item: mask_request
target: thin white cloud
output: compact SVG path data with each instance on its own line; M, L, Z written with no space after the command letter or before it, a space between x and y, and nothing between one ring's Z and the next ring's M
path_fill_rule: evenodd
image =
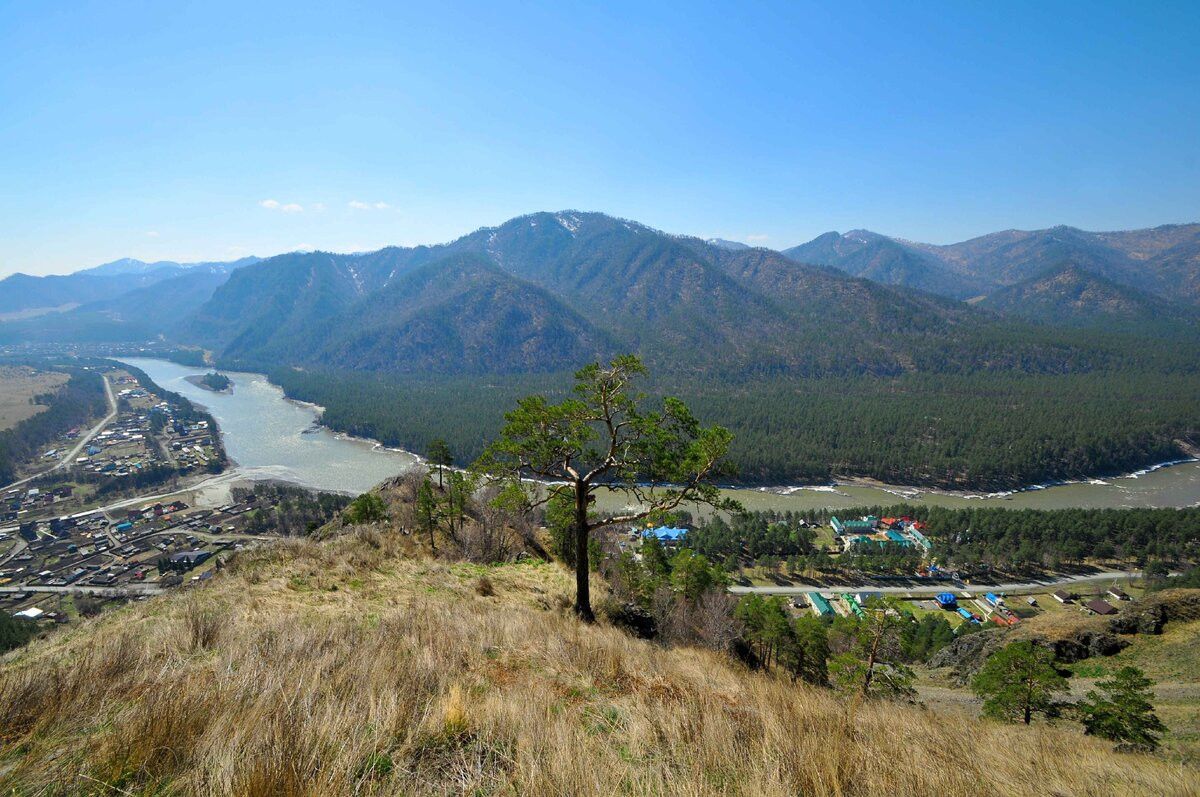
M302 205L295 203L282 203L274 199L266 199L259 202L260 206L266 209L279 211L285 213L302 213L304 209Z
M391 206L385 202L365 202L358 200L352 200L348 203L348 207L355 210L389 210Z

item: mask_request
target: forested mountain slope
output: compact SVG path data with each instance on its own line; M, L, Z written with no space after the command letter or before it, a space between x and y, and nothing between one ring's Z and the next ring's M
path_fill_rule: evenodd
M849 277L833 269L796 262L770 250L713 246L700 240L670 236L636 223L597 214L567 211L521 217L438 247L390 248L362 256L321 253L281 255L237 271L184 326L184 334L216 350L219 356L251 366L280 360L314 366L346 366L382 371L469 373L491 358L495 373L547 370L569 361L572 352L595 351L601 339L640 354L657 370L704 373L726 380L751 377L892 374L916 371L1011 370L1054 373L1102 367L1123 354L1001 320L958 303ZM430 299L426 292L388 291L416 269L428 269L427 283L437 282L436 269L451 269L467 253L494 267L472 273L493 283L502 273L542 289L539 314L550 313L549 299L576 314L574 322L545 326L542 362L532 355L514 358L498 349L508 345L503 313L484 311L479 303L446 303L439 312L440 322L458 330L483 329L482 319L491 318L492 341L476 334L478 355L471 363L451 354L413 363L400 362L415 351L405 336L420 334L417 328L385 340L414 322L413 312ZM550 355L551 330L563 355ZM448 273L444 281L463 283L462 272ZM354 342L346 341L345 329L353 329Z
M432 373L459 372L470 374L557 371L612 354L617 348L605 334L544 290L509 275L479 255L466 254L429 264L395 279L387 287L357 303L331 322L325 346L314 355L316 360L359 370L375 372Z
M1089 327L1119 328L1170 335L1179 334L1194 334L1200 330L1200 309L1179 303L1169 302L1149 293L1125 286L1091 273L1073 264L1067 264L1040 275L1001 289L983 299L976 305L1001 314L1014 316L1049 324Z
M34 276L17 273L0 280L0 313L11 313L34 309L57 308L63 305L78 305L104 301L150 285L182 275L194 269L212 272L228 272L258 260L253 256L230 262L178 263L173 261L145 262L127 258L65 275Z
M855 276L863 277L882 284L903 286L958 299L964 299L984 293L995 284L991 279L962 273L949 266L934 255L908 243L865 230L855 230L844 234L828 232L807 243L784 250L783 254L795 261L830 266Z
M17 273L0 280L0 313L11 313L25 310L51 308L110 298L126 292L179 274L180 270L171 266L150 272L134 274L96 275L82 273L63 276L54 275L41 277Z
M906 241L860 230L845 234L827 233L807 243L784 251L792 259L828 265L875 281L925 290L954 298L968 298L1041 276L1048 270L1069 262L1103 278L1175 301L1200 304L1200 224L1184 224L1129 231L1091 232L1065 226L1033 231L1005 230L946 246Z
M203 265L189 268L174 276L123 292L113 297L85 303L66 312L46 314L0 324L0 342L113 342L150 340L160 335L177 336L182 320L200 308L230 275L223 265Z

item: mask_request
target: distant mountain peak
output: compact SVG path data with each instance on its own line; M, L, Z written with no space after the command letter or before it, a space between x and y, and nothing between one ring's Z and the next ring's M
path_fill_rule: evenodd
M752 248L750 245L740 242L721 238L707 238L705 244L730 251L739 251Z

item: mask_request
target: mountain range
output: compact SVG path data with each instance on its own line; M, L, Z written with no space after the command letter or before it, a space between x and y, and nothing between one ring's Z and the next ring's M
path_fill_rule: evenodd
M955 358L955 348L991 319L960 303L850 278L827 267L798 263L770 250L719 246L697 239L667 235L642 225L595 213L534 213L436 247L389 248L365 255L288 254L238 269L186 323L179 333L228 359L249 364L284 361L312 365L343 365L387 372L491 372L557 370L579 355L599 356L621 350L639 351L658 368L701 368L712 373L807 375L846 372L894 373L902 371L935 341Z
M65 275L33 276L18 272L0 280L0 315L19 315L27 318L47 313L71 310L81 305L100 302L196 271L213 274L224 273L258 261L257 257L247 257L235 261L186 263L159 261L151 263L125 258Z
M554 371L619 350L638 350L655 366L730 376L796 376L1008 368L1052 372L1096 365L1097 352L1080 355L1052 327L1120 329L1147 336L1196 335L1200 286L1200 225L1177 225L1125 232L1092 233L1064 227L1032 232L1006 231L947 246L915 243L863 230L825 234L782 253L725 240L669 235L644 225L594 212L532 213L436 246L391 247L360 254L301 252L222 263L116 261L69 275L41 278L18 274L0 281L0 313L36 315L0 324L0 342L92 340L128 341L158 337L208 347L223 360L251 365L282 362L392 373L494 373Z
M783 251L791 258L821 264L887 284L919 289L958 299L978 297L1044 274L1047 270L1069 264L1120 285L1154 294L1168 300L1200 305L1200 224L1184 224L1117 232L1089 232L1065 226L1033 231L1007 230L948 245L915 243L862 230L826 233L809 242Z

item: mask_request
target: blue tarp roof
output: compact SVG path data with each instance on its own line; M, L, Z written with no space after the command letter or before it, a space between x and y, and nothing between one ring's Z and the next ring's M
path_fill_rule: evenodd
M685 536L687 532L686 529L665 526L661 526L654 529L649 530L644 533L646 535L654 535L660 540L668 540L673 541L678 540Z

